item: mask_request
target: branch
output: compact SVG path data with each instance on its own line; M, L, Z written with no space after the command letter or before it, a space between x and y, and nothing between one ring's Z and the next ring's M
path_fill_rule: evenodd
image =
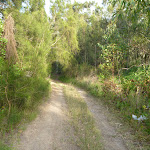
M8 90L7 92L8 86L8 80L7 82L8 78L8 74L7 72L7 77L5 90L6 99L9 107L8 116L10 115L11 107L11 103L9 99L8 98Z
M140 65L136 66L138 65L134 65L128 68L122 68L118 71L119 79L119 80L121 84L120 75L121 70L128 70L135 66L136 67L145 66L149 66L150 64L142 64Z
M132 68L133 67L137 67L146 66L150 65L150 64L142 64L140 65L136 66L138 65L134 65L128 68L122 68L118 71L120 72L122 70L128 70Z
M57 40L55 40L57 41L50 46L51 47L57 43L64 35L66 32L64 32L62 36Z

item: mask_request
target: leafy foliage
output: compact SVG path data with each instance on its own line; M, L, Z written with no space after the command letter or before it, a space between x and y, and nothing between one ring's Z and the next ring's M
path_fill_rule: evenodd
M14 127L21 119L22 113L18 114L19 110L30 110L40 102L40 99L48 93L49 84L46 78L50 74L74 77L93 76L93 74L103 82L99 82L97 78L94 83L90 84L90 80L85 83L79 83L80 86L86 86L90 90L92 94L104 97L122 113L127 120L132 122L131 117L132 112L138 115L144 114L148 119L143 124L145 130L149 133L149 126L150 88L150 37L149 30L150 20L149 1L145 0L133 0L129 1L125 0L107 0L103 1L107 4L107 12L103 10L100 6L94 2L89 2L81 3L75 2L72 4L70 0L61 0L50 1L51 5L50 10L50 17L47 16L44 9L44 0L35 0L23 1L19 0L5 1L1 3L5 6L1 9L5 18L9 17L10 12L14 20L15 29L12 30L15 35L16 47L18 58L15 63L9 63L6 56L7 40L3 38L4 32L2 20L0 23L0 113L2 114L0 120L0 125L3 124L2 129L6 122L14 120ZM24 9L22 4L25 4ZM21 2L27 2L26 4ZM11 44L9 50L11 49Z
M34 110L43 97L48 95L49 91L49 83L47 79L48 62L47 57L50 50L50 44L49 40L51 40L51 34L47 17L43 7L35 11L26 10L24 13L20 13L18 9L13 9L12 16L15 22L15 37L16 43L14 44L18 46L14 47L17 49L18 59L16 63L10 63L5 55L6 51L7 40L3 38L3 25L1 21L0 23L0 82L0 113L2 113L0 120L0 132L7 132L16 126L26 115L26 111ZM11 10L12 9L8 9L5 13L6 17ZM11 37L9 34L7 36ZM26 118L30 118L29 116ZM10 46L11 48L11 41Z

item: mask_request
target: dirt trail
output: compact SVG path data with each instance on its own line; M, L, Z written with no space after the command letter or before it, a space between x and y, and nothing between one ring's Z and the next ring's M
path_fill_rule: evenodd
M73 133L73 129L71 127L68 122L69 122L67 115L67 108L64 97L62 88L63 84L52 82L52 92L50 100L48 101L40 107L40 114L33 122L29 124L26 130L21 135L19 144L15 144L17 150L79 150L80 148L76 146L76 138ZM96 122L97 127L100 131L102 135L103 145L105 150L128 150L127 146L119 133L117 132L115 127L110 124L110 120L108 120L110 114L103 105L104 104L100 104L94 100L95 99L83 90L76 88L79 93L83 99L84 99Z
M45 104L41 106L40 110L41 112L39 116L31 123L23 133L20 138L20 141L16 149L19 150L79 150L79 149L75 144L75 137L73 137L72 129L68 123L67 117L65 112L67 109L64 97L63 95L62 86L59 84L52 82L52 92L50 100L45 103Z
M108 113L104 107L94 100L94 98L88 94L83 90L79 89L77 89L77 90L80 94L83 99L84 99L96 122L96 124L98 128L101 132L103 141L104 149L107 150L128 150L128 149L120 135L119 135L115 129L111 124L110 126L110 121L108 121Z

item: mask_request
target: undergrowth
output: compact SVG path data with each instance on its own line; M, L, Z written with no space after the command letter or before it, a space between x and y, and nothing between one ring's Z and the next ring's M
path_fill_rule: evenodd
M39 48L36 48L35 44L38 43L37 41L34 43L24 38L26 36L22 36L26 33L21 30L19 31L19 26L13 26L14 24L13 18L11 16L12 14L5 18L5 31L4 29L2 20L0 18L0 138L2 143L5 143L0 145L0 149L4 149L4 144L9 145L8 138L11 134L13 134L15 130L19 129L21 123L25 123L32 120L36 117L36 110L37 106L41 103L43 98L48 96L49 92L49 83L46 79L47 75L47 67L46 58L43 51L47 50L45 44L43 44L44 40L43 30L41 30L42 39L40 45L36 46ZM17 43L23 43L25 44L16 44L14 37L14 27L16 30ZM4 36L7 32L7 39L5 39ZM40 53L37 56L37 50ZM37 23L40 21L33 20ZM21 14L26 16L28 14ZM21 20L18 22L22 24ZM41 36L39 34L38 40ZM18 19L21 18L17 15ZM32 37L36 36L31 34ZM44 27L42 22L43 29ZM34 18L36 17L31 17ZM34 32L29 32L32 33Z
M69 79L61 77L60 80L67 83L73 83L73 84L82 88L86 90L94 96L99 98L99 102L103 102L104 104L108 105L111 111L116 114L121 121L126 125L131 127L131 131L135 138L136 139L145 145L145 147L149 147L150 135L150 117L149 119L150 114L149 110L147 107L148 103L143 99L140 99L140 103L136 103L138 97L136 97L136 93L131 90L129 94L127 95L124 94L121 86L117 78L107 79L100 79L97 77L86 77L73 79ZM135 121L132 117L132 113L133 114L138 116L143 115L147 117L147 120L146 120L139 122L136 119ZM143 98L142 96L139 98ZM129 83L128 86L130 86Z
M28 97L28 99L26 98L24 103L22 103L22 106L19 106L15 105L15 103L11 105L11 108L8 116L8 112L9 110L7 106L2 106L0 109L0 140L1 138L0 150L11 149L11 145L10 147L8 147L11 143L11 139L13 138L13 134L16 134L17 132L22 130L22 126L27 123L30 122L35 119L38 113L38 106L45 101L49 94L49 83L47 80L48 84L43 89L42 85L40 83L35 85L37 87L33 90L35 91L30 91L33 93L32 96ZM8 142L9 140L10 142L10 143ZM21 101L21 98L20 99Z

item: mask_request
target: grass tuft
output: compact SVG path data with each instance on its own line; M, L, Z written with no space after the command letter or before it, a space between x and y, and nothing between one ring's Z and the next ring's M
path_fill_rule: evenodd
M0 150L10 150L12 149L0 141Z
M94 119L89 110L88 109L87 105L84 101L80 96L76 90L71 86L66 86L64 89L64 91L65 95L69 110L69 114L72 119L72 122L71 122L74 128L76 134L78 138L77 143L79 147L83 150L100 150L102 149L102 145L101 140L100 131L96 128Z

